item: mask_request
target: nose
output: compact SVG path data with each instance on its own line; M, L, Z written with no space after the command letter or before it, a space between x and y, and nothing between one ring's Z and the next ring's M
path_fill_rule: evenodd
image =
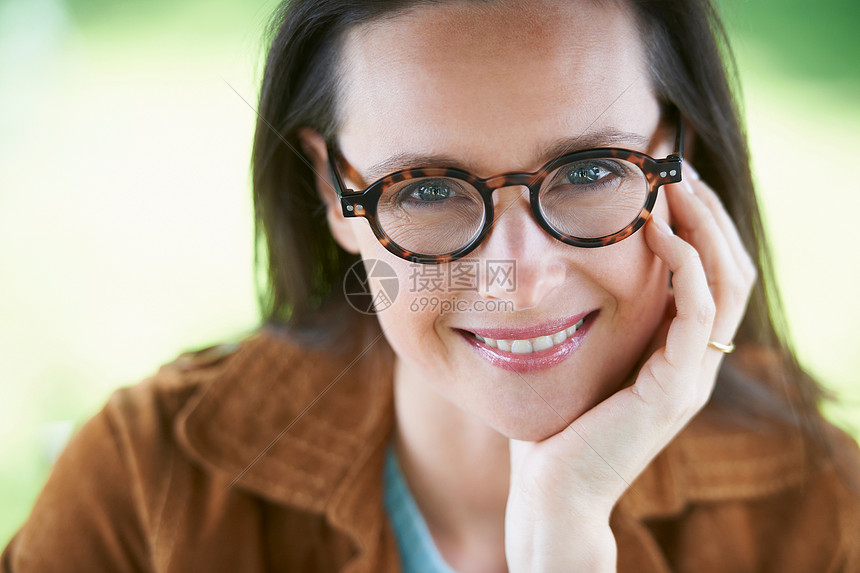
M516 311L540 306L549 293L564 282L566 275L566 267L564 261L558 257L557 241L540 227L531 212L528 188L524 186L513 186L497 189L494 193L494 221L489 233L476 254L483 260L486 272L479 285L479 294L484 298L511 301Z

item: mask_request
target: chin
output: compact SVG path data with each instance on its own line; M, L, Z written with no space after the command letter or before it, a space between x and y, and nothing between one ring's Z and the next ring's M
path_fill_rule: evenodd
M629 372L628 364L617 361L617 369L605 373L609 377L594 379L588 376L580 377L575 384L564 387L543 386L533 382L533 389L527 387L525 392L511 392L484 406L483 413L472 409L472 413L481 419L489 426L507 438L528 441L541 441L557 434L584 414L623 388L633 383L633 377L625 374Z
M537 398L539 404L530 403L525 407L521 402L516 409L502 413L494 412L483 421L507 438L516 440L538 442L551 437L561 432L564 428L590 409L591 405L562 411L557 409L558 413L552 410L544 401Z

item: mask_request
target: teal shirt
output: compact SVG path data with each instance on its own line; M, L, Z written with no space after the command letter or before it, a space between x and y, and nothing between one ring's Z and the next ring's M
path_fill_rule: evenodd
M404 573L454 573L453 569L445 562L435 545L433 539L404 479L393 448L389 445L386 454L386 463L384 473L384 503L394 530L400 554L402 568Z

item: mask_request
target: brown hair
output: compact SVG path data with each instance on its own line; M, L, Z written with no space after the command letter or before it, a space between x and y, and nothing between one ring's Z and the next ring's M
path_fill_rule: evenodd
M372 2L332 0L294 0L281 5L270 27L271 38L260 97L252 163L258 259L266 255L266 284L259 286L259 300L265 323L309 345L320 344L354 353L380 332L376 318L353 312L342 293L347 269L360 259L338 247L329 231L309 158L301 154L297 131L306 125L331 140L338 130L338 57L344 34L353 26L404 12L429 0L392 0ZM734 62L721 20L708 0L628 0L649 57L651 79L659 99L678 108L695 135L687 147L702 178L716 191L735 223L760 275L736 339L738 355L726 360L711 400L751 420L777 420L801 431L809 456L832 454L818 404L833 397L801 369L788 342L783 315L751 175L745 132L731 87L737 85Z

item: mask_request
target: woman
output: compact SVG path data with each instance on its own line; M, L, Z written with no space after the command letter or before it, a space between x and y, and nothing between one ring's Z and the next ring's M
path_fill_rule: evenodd
M708 2L586 2L488 1L344 3L305 0L286 4L276 22L261 95L253 161L257 219L269 253L265 327L249 339L182 357L142 384L121 392L71 440L28 521L4 552L2 570L263 570L652 571L860 571L856 443L823 421L815 408L822 390L801 372L775 332L766 296L773 292L742 133L719 56L722 33ZM350 305L367 282L376 312L365 314Z

